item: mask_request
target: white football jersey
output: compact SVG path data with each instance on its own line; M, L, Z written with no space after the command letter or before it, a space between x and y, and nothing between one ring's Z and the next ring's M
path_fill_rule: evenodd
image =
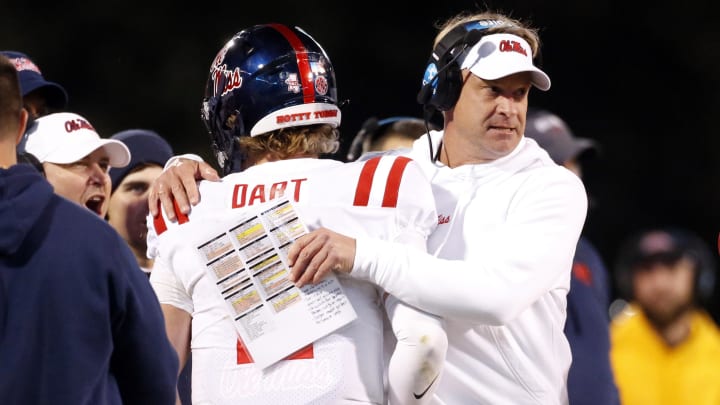
M254 365L243 348L225 302L203 266L198 266L193 238L210 220L225 212L266 204L282 195L293 201L300 217L310 230L323 226L353 237L363 236L405 242L425 251L427 238L437 225L437 216L430 184L416 163L407 157L379 156L366 161L347 163L326 159L299 158L261 164L225 177L219 182L200 181L201 201L188 216L178 215L178 222L170 222L164 215L153 220L149 218L150 233L157 235L148 250L158 253L150 280L161 302L182 309L192 315L192 392L194 404L336 404L383 404L383 327L382 292L368 282L340 276L340 281L357 315L357 320L264 371Z

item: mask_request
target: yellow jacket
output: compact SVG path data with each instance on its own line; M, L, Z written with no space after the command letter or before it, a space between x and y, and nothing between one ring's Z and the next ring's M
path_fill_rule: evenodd
M694 314L691 321L691 331L688 340L675 347L668 347L662 340L639 309L631 307L614 320L611 325L611 359L622 405L720 405L720 330L714 322L706 313L699 311Z

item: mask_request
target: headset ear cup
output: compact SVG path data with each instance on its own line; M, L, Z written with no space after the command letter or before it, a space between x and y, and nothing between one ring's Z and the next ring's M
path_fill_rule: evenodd
M459 97L462 86L462 75L461 70L458 64L453 62L438 78L438 90L436 93L436 98L433 103L439 111L448 111L455 105Z
M352 140L346 156L346 161L356 161L362 154L367 140L372 139L379 128L379 120L375 117L369 117L363 124L361 128Z
M455 63L443 68L438 71L436 79L434 81L423 86L418 96L418 101L431 106L440 111L446 111L452 108L458 99L461 85L460 72L459 66Z
M417 97L417 102L427 107L435 107L432 101L437 92L439 79L439 75L442 71L433 58L430 58L424 72L423 83Z
M420 104L425 105L429 103L432 96L433 88L431 84L426 84L421 87L421 88L417 96L417 102Z

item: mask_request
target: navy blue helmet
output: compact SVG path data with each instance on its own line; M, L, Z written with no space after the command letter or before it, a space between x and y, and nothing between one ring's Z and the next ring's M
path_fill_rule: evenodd
M224 174L239 171L242 158L238 152L236 138L243 136L256 136L282 128L316 124L328 124L339 127L341 115L337 100L337 91L334 70L328 56L320 44L300 28L277 24L263 24L244 29L233 36L222 48L212 62L201 111L201 117L212 139L212 150Z

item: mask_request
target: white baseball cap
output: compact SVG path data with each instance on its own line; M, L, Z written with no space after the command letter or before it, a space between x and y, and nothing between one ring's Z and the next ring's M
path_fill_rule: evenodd
M461 69L468 69L474 74L484 80L496 80L520 72L531 72L531 83L537 88L544 91L549 89L551 85L548 75L534 65L532 50L528 42L519 36L503 33L483 36L480 41L467 51L461 65Z
M63 112L46 115L37 119L28 134L25 149L41 162L64 164L76 162L100 148L104 149L109 157L109 166L119 168L127 165L130 161L131 156L127 147L123 142L112 139L104 139L100 137L88 120L78 114Z

